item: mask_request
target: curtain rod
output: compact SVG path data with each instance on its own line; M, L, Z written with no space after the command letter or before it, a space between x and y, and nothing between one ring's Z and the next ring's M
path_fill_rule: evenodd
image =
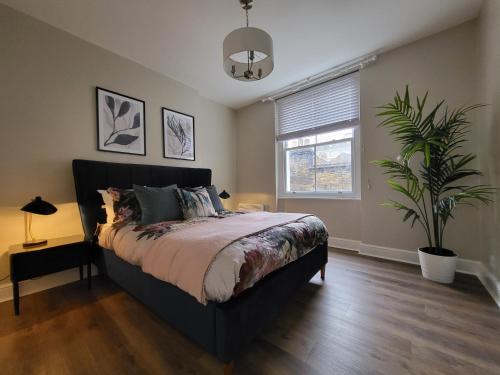
M283 97L319 84L346 74L362 69L367 65L377 60L377 55L371 54L372 55L367 55L343 64L338 65L327 70L291 84L260 99L262 102L273 101Z

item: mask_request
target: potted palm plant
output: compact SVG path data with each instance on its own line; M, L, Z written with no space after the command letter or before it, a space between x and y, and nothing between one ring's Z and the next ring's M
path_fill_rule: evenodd
M420 248L418 252L423 276L428 279L443 283L453 283L458 255L453 251L445 248L443 243L446 225L454 216L454 211L459 205L491 202L494 190L491 186L475 184L471 177L481 175L480 171L470 166L476 155L464 152L462 147L467 140L470 124L467 118L467 113L482 106L476 105L449 110L442 101L433 107L428 113L423 113L428 94L421 99L417 97L416 106L412 103L407 85L403 98L398 92L392 102L380 107L378 115L384 118L379 126L388 128L391 134L401 145L400 154L396 160L376 160L372 162L383 168L390 177L388 184L394 190L402 194L406 199L402 202L392 200L383 204L404 212L403 221L410 221L412 228L417 222L422 226L427 237L427 246Z

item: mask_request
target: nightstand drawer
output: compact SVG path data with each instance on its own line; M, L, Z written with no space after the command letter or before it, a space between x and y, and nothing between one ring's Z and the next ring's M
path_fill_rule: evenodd
M23 253L11 254L11 276L13 280L20 281L36 277L41 276L79 266L86 263L90 254L87 245L83 243L78 243L60 247L45 249L41 251L30 251Z

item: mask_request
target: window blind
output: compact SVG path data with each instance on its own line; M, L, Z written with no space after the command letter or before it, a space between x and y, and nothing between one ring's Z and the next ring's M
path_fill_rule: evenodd
M355 126L359 125L359 72L357 71L290 95L277 100L277 140L282 141Z

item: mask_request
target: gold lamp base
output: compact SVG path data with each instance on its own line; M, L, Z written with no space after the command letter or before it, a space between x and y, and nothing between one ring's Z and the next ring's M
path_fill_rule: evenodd
M23 248L31 248L45 245L47 244L47 240L45 239L32 239L34 240L27 241L22 244Z

